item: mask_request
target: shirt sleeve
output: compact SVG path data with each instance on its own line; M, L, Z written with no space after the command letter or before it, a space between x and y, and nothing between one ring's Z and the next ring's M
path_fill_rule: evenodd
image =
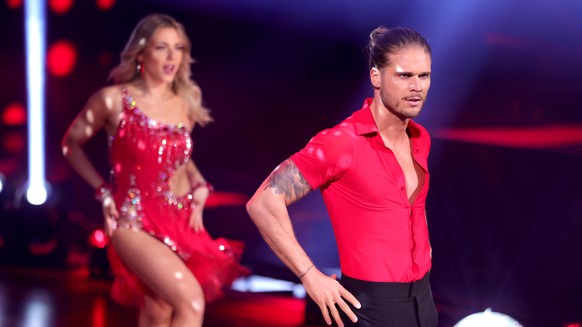
M342 177L349 169L352 163L353 157L353 137L345 131L339 130L329 129L321 132L312 138L304 148L290 157L312 189L316 189L326 185Z

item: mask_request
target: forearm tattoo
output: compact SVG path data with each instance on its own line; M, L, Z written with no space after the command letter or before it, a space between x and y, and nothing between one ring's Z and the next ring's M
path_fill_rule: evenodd
M277 194L284 194L285 199L287 204L292 203L301 198L311 191L311 188L292 161L288 159L279 165L279 167L274 170L268 178L266 183L265 190L270 188Z

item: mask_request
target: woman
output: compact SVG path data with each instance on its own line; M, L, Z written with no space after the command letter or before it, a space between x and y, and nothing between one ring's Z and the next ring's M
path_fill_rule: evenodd
M212 121L208 111L201 105L201 92L190 78L191 45L182 25L167 15L156 14L143 18L134 29L121 55L121 63L110 72L115 85L103 88L91 96L83 110L72 123L63 140L63 153L73 167L96 191L95 196L102 204L106 234L110 237L109 258L116 277L112 289L112 298L122 304L139 306L139 326L202 326L205 302L220 296L220 289L246 271L237 264L242 249L241 244L218 239L213 241L204 228L202 216L205 203L212 190L191 159L192 147L190 133L196 124L204 125ZM105 129L109 137L112 186L104 182L83 151L81 146L101 128Z

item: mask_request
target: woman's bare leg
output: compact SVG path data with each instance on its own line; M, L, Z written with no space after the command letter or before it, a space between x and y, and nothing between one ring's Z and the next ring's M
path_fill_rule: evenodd
M168 327L171 325L173 313L173 307L165 301L148 289L146 292L144 300L144 306L140 308L139 312L138 323L138 327Z
M117 229L114 233L111 240L117 252L126 265L149 287L154 294L167 303L174 309L174 316L170 326L174 327L183 326L201 326L203 321L205 304L202 290L198 282L180 258L162 242L142 231L135 231L124 229Z

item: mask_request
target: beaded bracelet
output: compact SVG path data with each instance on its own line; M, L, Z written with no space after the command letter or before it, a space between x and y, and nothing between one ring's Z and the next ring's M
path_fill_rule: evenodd
M214 192L214 188L212 184L206 181L204 181L196 184L192 189L193 191L201 187L205 187L208 188L210 194L212 194Z
M95 190L94 195L95 199L99 202L102 203L104 199L112 195L112 190L111 186L107 183L103 183Z

